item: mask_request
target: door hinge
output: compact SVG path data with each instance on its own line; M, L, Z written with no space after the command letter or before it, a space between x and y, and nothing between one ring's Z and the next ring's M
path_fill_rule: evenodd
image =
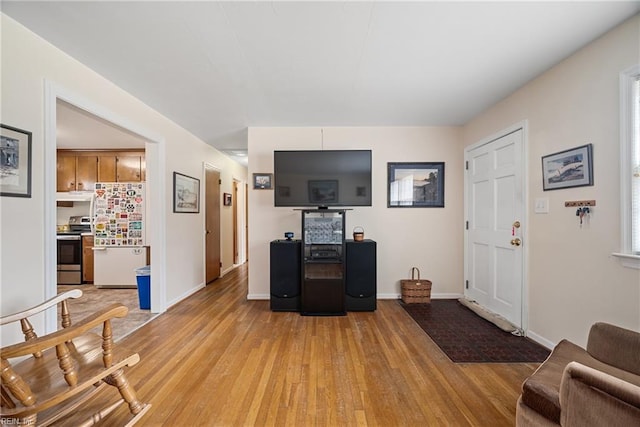
M465 282L465 288L468 289L469 289L469 282L467 279Z
M465 161L465 169L468 170L469 170L469 161Z
M219 184L221 185L222 184L222 180L220 178L219 180Z
M222 267L222 263L220 260L219 265L221 267Z
M469 230L469 221L467 221L466 220L465 225L466 230Z

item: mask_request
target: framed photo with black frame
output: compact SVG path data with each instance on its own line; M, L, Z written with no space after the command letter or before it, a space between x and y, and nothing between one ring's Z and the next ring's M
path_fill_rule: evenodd
M548 155L542 157L543 191L594 185L593 174L593 165L592 144L585 145Z
M174 171L173 176L173 213L199 213L200 199L200 194L199 192L200 180Z
M388 163L388 202L387 207L391 208L416 207L444 207L445 203L444 195L445 175L445 162L401 162L399 163Z
M4 124L0 124L0 196L31 198L32 167L32 133L28 131L9 126Z
M253 176L254 189L272 189L272 179L273 175L270 173L254 173Z

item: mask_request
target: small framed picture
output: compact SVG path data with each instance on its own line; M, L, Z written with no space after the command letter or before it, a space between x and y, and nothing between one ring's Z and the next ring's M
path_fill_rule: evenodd
M32 133L28 131L23 130L2 124L0 124L0 196L21 197L31 198L31 179L32 173L31 169L32 157Z
M444 169L445 165L444 162L424 162L416 163L402 162L400 163L388 163L388 207L444 207L444 188L445 176Z
M584 186L594 186L593 177L592 143L582 146L552 154L542 157L543 191Z
M253 175L254 189L272 189L272 174L268 173L254 173Z
M173 174L173 182L174 186L173 191L173 213L199 213L199 197L200 199L199 189L200 179L195 178L175 172Z
M224 206L231 206L232 204L232 195L229 193L223 193L223 202Z

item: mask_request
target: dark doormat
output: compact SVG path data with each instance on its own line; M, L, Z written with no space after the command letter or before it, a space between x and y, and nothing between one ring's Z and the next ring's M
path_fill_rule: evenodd
M437 299L425 304L400 304L451 360L456 363L542 363L548 356L551 351L527 338L513 335L500 329L490 322L480 317L462 305L456 300L445 300Z

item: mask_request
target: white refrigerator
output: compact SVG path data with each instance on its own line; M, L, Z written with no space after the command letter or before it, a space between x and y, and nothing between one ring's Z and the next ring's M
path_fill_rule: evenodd
M94 285L99 288L137 288L135 269L147 265L147 248L145 244L145 184L140 182L113 182L111 183L96 183L91 207L92 225L94 241Z

